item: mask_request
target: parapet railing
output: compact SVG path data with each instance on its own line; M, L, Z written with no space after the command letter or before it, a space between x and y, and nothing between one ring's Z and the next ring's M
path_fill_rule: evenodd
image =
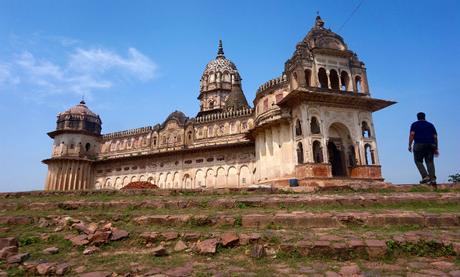
M258 93L267 89L278 85L283 83L287 82L287 76L285 75L283 75L276 78L270 80L266 82L260 86L259 87L256 93Z
M243 108L243 109L232 111L223 112L219 113L215 113L201 116L195 118L195 122L197 123L201 123L210 121L217 120L232 118L242 116L251 115L254 111L254 109L250 108Z

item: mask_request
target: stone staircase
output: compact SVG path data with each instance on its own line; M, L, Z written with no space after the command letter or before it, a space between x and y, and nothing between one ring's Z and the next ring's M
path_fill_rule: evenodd
M436 193L427 187L409 186L402 187L364 188L343 187L308 193L300 189L263 189L196 191L101 191L6 193L0 194L0 276L64 275L69 276L376 276L460 276L460 187L443 185Z

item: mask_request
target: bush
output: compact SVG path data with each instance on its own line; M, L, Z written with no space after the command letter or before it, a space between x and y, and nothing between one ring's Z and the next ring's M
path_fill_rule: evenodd
M460 173L455 174L451 175L450 174L448 181L454 183L460 183Z

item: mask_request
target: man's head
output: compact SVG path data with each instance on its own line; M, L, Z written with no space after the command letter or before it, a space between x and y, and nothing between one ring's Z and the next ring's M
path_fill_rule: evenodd
M420 112L418 113L417 114L417 119L420 120L425 120L426 117L424 112Z

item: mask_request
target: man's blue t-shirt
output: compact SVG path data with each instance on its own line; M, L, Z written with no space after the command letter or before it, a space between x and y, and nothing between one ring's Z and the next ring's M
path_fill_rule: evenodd
M418 120L411 125L410 131L415 133L414 140L414 144L421 143L434 144L435 142L434 135L438 135L437 134L436 130L433 124L427 121L423 120Z

